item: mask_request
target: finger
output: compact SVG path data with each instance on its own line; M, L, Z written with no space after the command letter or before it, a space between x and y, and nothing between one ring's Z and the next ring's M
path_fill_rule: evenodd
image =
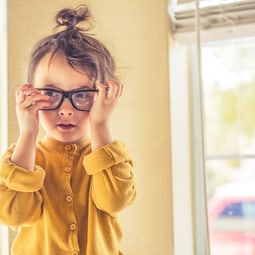
M49 98L47 95L35 94L27 94L24 101L20 103L20 106L23 108L31 107L32 106L38 103L38 102L42 102L48 104L48 102L47 102Z
M16 91L16 93L18 93L22 91L33 87L32 86L31 84L24 84L20 86L19 86Z
M121 83L119 83L118 86L117 97L121 97L123 93L124 85Z
M109 89L108 94L110 98L111 96L117 98L118 98L122 95L123 89L123 84L122 84L119 82L115 80L112 80L107 83L109 87Z
M18 103L24 101L26 96L24 92L25 91L29 89L29 87L30 89L32 85L28 84L24 84L26 85L21 85L16 91L15 96L16 94L16 100Z
M26 96L25 94L25 98L22 102L18 103L19 107L21 107L23 109L28 108L34 104L34 101L32 97L30 96L32 95L28 95Z
M19 88L17 89L16 94L16 99L17 103L21 103L25 101L25 100L31 96L38 94L41 94L39 93L41 92L36 89L31 86L33 85L28 84L24 84L26 85L23 85Z
M32 104L29 108L32 110L36 110L36 111L40 110L44 108L46 108L50 106L50 103L45 101L37 101L35 102L36 101L32 102Z
M104 85L106 84L100 83L99 82L96 84L98 89L99 89L99 92L98 97L106 97L108 92L108 86Z

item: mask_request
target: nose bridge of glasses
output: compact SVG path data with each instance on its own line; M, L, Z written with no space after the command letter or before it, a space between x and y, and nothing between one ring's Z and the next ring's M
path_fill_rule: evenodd
M58 107L56 108L62 107L63 103L64 103L65 99L69 99L66 101L70 101L69 102L73 107L72 97L71 99L72 93L72 91L58 91L59 95L60 93L61 95Z
M62 105L66 98L67 99L68 99L72 106L73 106L72 96L73 92L74 91L61 91L62 93L61 92L62 96L62 99L60 105Z
M64 99L65 98L70 99L72 94L72 91L62 91L62 95Z

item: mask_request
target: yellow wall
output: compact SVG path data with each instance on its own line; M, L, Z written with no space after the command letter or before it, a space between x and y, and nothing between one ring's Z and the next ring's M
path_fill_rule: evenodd
M117 138L121 139L127 143L134 157L138 186L138 196L135 204L125 210L121 215L124 237L121 245L126 255L155 255L172 254L173 232L172 228L171 169L169 98L168 65L168 31L167 0L90 0L86 1L50 0L39 1L31 0L8 0L8 55L9 103L9 144L16 141L18 134L18 129L14 110L15 106L14 93L17 86L26 82L25 73L26 63L30 48L37 40L51 32L54 25L52 21L55 13L59 8L70 6L71 1L73 6L82 3L88 3L97 23L96 29L97 37L103 41L116 57L120 75L125 86L125 92L115 117L113 128Z

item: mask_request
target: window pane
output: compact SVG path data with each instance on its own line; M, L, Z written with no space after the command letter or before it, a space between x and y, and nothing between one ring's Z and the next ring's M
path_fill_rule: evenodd
M204 45L202 49L202 72L204 92L205 133L206 149L207 185L208 192L208 208L211 251L211 255L248 255L255 254L255 135L255 116L254 112L255 106L255 39L241 40L210 45Z

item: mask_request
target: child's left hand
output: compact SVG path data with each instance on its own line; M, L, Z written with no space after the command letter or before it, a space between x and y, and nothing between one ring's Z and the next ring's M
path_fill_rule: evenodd
M120 97L121 97L123 90L123 84L115 80L110 80L105 83L99 83L98 82L97 87L99 90L98 96L90 112L90 122L93 127L98 126L107 126L110 120L112 114L118 103Z

